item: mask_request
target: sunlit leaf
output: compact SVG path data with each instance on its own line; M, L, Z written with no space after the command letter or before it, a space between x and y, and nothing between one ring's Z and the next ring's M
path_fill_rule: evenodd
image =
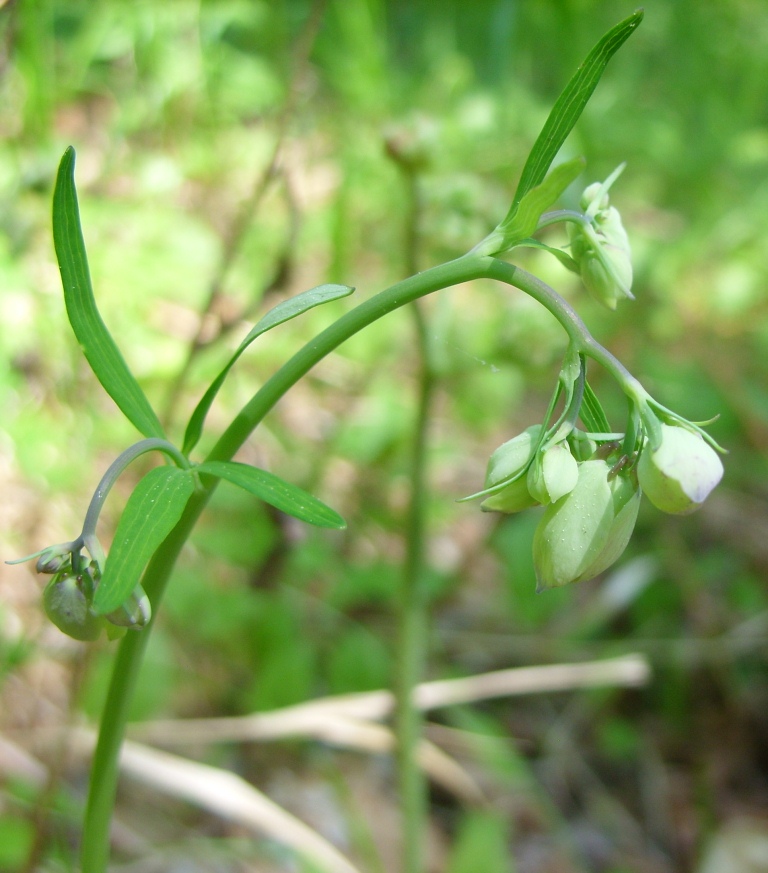
M224 462L212 461L200 464L195 469L200 473L212 475L230 482L248 491L283 512L316 526L340 529L346 528L346 523L340 515L307 492L273 474L255 467L237 462Z
M75 150L70 146L65 152L59 167L53 199L53 237L63 285L66 308L70 323L84 354L96 377L124 414L142 434L148 437L164 437L163 428L145 395L129 369L100 315L94 298L80 220L77 196L74 180Z
M177 523L194 489L194 478L190 472L174 467L166 466L153 469L140 481L129 498L119 522L107 560L103 575L94 595L93 610L99 614L108 614L119 608L135 591L147 562Z
M259 336L271 329L323 303L350 295L355 289L349 286L336 284L325 284L309 290L278 304L263 317L252 329L240 345L230 360L209 387L193 412L185 433L183 452L188 455L199 440L206 416L229 371L246 348Z
M505 221L510 220L525 195L543 180L554 158L581 114L611 58L638 26L643 18L644 11L640 8L605 34L590 52L557 100L534 145L525 164L514 198L511 210Z

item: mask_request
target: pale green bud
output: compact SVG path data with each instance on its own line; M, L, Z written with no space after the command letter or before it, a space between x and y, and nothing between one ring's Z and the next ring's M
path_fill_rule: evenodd
M673 514L687 514L698 509L703 502L719 482L723 474L723 465L716 451L697 434L681 426L661 424L661 445L653 452L647 443L641 454L637 467L637 473L640 484L652 504L662 511Z
M98 638L103 625L103 619L90 611L90 604L83 590L83 577L64 572L54 576L44 590L43 599L45 611L49 618L61 631L77 640L92 641Z
M542 425L533 425L514 438L504 443L494 451L489 460L484 488L490 488L520 473L520 478L486 499L481 505L482 511L498 511L508 513L514 513L535 505L536 501L529 492L524 472L533 458L541 435Z
M114 625L138 630L146 626L151 617L151 608L150 601L140 584L128 599L116 610L106 615L105 618Z
M72 557L70 551L59 546L53 546L43 551L36 563L36 572L46 574L55 574L66 568L70 568Z
M595 182L586 187L582 194L579 204L582 210L590 215L609 207L609 196L602 183Z
M545 505L556 501L569 492L575 487L578 477L578 464L565 443L559 443L550 447L543 452L540 459L536 459L530 467L527 476L527 487L532 497L540 503Z
M589 460L578 465L578 479L573 490L547 507L536 530L533 545L534 562L539 590L585 580L597 575L616 561L627 545L636 521L640 500L640 490L629 477L622 475L610 477L611 466L605 460Z
M568 441L573 457L578 461L583 461L591 459L598 449L598 445L596 441L592 439L582 432L574 429L568 437Z
M585 189L580 202L581 207L592 220L592 224L586 225L573 223L568 226L571 245L571 255L578 265L585 286L592 297L611 309L615 309L619 298L632 298L631 289L633 278L629 240L618 211L610 205L606 187L600 183L594 183Z

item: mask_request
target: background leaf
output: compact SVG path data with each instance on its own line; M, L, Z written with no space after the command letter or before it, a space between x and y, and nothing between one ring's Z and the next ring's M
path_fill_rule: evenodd
M505 219L505 223L512 218L524 196L543 180L554 158L581 114L612 56L641 23L644 13L641 8L608 31L590 52L557 100L528 157L517 187L510 212Z
M199 440L207 413L224 381L229 371L246 348L259 336L271 329L323 303L350 295L354 291L353 287L337 284L323 284L282 302L269 311L252 329L240 345L228 363L208 388L192 414L185 433L183 452L188 455Z
M95 302L80 221L77 196L74 179L75 151L70 147L65 151L59 166L53 201L53 230L54 244L61 274L68 317L76 337L91 368L99 381L123 413L142 434L148 437L164 437L164 431L146 396L130 371L100 315Z
M255 467L237 462L223 462L213 461L200 464L195 468L198 472L212 475L230 482L250 492L276 508L301 520L317 526L338 529L346 528L346 523L340 515L304 490L268 472Z
M165 466L153 469L140 481L129 498L119 522L107 559L103 575L94 595L93 610L100 614L107 614L118 608L134 592L145 566L155 551L177 523L194 489L194 480L191 473L176 467Z

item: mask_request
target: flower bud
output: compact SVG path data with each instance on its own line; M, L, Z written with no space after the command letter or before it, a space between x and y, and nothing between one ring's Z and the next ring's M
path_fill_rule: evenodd
M64 572L54 576L44 590L43 599L45 611L49 618L61 631L77 640L90 641L98 639L104 620L90 612L90 605L83 591L82 577Z
M128 599L118 608L104 617L110 622L120 627L126 627L137 630L143 628L149 621L151 617L151 607L150 602L142 587L139 585Z
M528 490L532 497L540 503L546 505L556 501L569 492L575 487L578 477L578 465L566 444L559 443L549 447L543 452L540 459L534 460L529 469L527 476L527 484Z
M659 448L653 452L647 443L641 454L637 467L637 473L640 484L652 504L662 511L672 514L687 514L697 510L723 476L723 466L717 453L708 443L697 434L682 426L661 424L662 439Z
M636 484L626 475L609 476L612 467L605 460L591 460L578 464L578 479L573 490L547 507L535 532L533 547L534 562L539 590L585 580L596 576L617 560L627 545L636 521L640 500L640 492Z
M55 574L70 566L72 558L69 550L61 551L59 547L55 546L47 549L41 554L36 563L36 572L44 574Z
M609 308L615 309L619 298L632 298L631 289L633 277L629 241L618 211L609 205L608 195L601 183L595 183L584 190L580 204L592 221L590 225L574 224L568 225L571 245L571 255L578 265L585 286L592 297Z
M484 488L490 488L521 473L519 478L498 492L488 497L481 505L482 511L498 511L508 513L514 513L535 505L536 501L529 492L524 471L533 458L541 433L541 425L533 425L514 438L504 443L493 452L489 460Z

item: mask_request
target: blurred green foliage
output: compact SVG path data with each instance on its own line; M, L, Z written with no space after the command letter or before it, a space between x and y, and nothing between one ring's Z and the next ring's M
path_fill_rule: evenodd
M549 314L506 290L487 285L450 290L426 306L439 380L436 415L430 429L430 577L435 611L429 674L439 676L642 650L652 659L655 677L647 689L542 696L435 714L438 720L475 738L472 756L493 799L491 813L462 812L447 798L435 799L435 826L458 840L445 870L542 870L661 871L691 869L703 840L735 810L764 813L768 728L767 449L768 443L768 54L768 8L758 0L648 0L644 24L615 58L564 151L588 158L587 183L629 163L613 193L633 245L636 301L607 314L588 299L573 277L539 251L528 255L530 267L575 302L596 336L622 359L658 399L695 420L721 415L711 432L729 450L724 484L697 516L670 519L645 506L626 556L605 579L535 596L530 551L535 514L495 520L453 500L478 489L490 451L542 415L565 342ZM554 99L596 37L632 9L602 0L448 0L439 4L421 0L174 0L125 4L109 0L16 0L0 7L0 474L22 506L2 535L3 559L37 549L40 528L52 543L73 536L92 488L113 456L136 437L91 377L67 328L51 245L50 200L55 167L66 145L76 145L83 225L99 304L129 363L180 439L185 414L272 297L334 280L356 285L360 299L404 275L412 192L391 154L418 154L418 261L422 268L463 253L487 233L505 213L525 156ZM392 664L393 593L398 585L417 364L411 322L400 312L357 337L308 376L268 419L246 454L253 460L323 497L350 521L346 533L308 531L221 488L180 565L143 673L135 717L238 714L386 684ZM206 444L284 358L350 304L341 300L273 332L238 363L210 414ZM1 677L23 670L34 642L42 658L54 645L26 602L10 601L0 625ZM24 871L32 829L4 788L0 822L1 868ZM111 651L96 654L78 704L94 718L101 704ZM218 296L202 327L213 339L178 380L214 283ZM242 212L278 145L275 177L250 215ZM591 375L618 427L624 402L596 372ZM3 705L2 728L17 729L25 723ZM121 494L109 502L107 525L119 518ZM311 747L288 748L297 770ZM5 568L0 586L22 584ZM282 268L288 281L270 290Z

